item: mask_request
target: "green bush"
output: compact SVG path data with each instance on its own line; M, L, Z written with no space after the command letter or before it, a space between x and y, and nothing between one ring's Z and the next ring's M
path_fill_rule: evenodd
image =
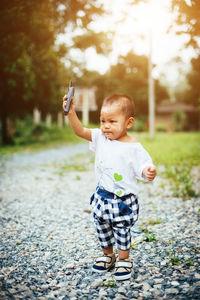
M32 121L32 117L31 116L27 116L24 120L19 119L15 120L14 124L15 130L14 128L15 132L14 136L15 138L22 137L26 138L31 136L34 128L34 125Z
M45 124L46 123L40 123L39 125L35 125L27 118L28 119L17 121L16 124L15 134L14 143L16 145L25 145L38 142L44 140L42 141L50 139L50 135L52 130L54 126L51 128L47 128Z
M139 132L143 132L147 130L146 122L144 120L136 119L132 128L133 131Z
M39 125L35 126L32 121L32 117L28 117L23 120L16 120L14 125L15 131L14 135L12 138L12 144L5 146L1 147L0 155L1 155L17 151L22 150L28 147L29 150L40 148L43 146L50 146L57 144L70 143L83 141L74 134L70 126L64 126L63 128L59 128L56 124L52 124L52 126L48 128L44 122L41 122Z
M173 120L174 130L177 131L183 131L186 125L187 121L187 117L185 113L181 111L175 111L173 114Z
M167 131L166 127L162 124L158 124L156 127L156 131L159 132L166 132Z

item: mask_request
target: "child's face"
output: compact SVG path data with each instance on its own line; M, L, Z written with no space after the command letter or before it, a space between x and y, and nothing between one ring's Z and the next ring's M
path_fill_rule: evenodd
M127 128L129 128L129 119L127 119L120 106L121 105L115 104L111 104L113 105L103 105L101 109L100 120L101 130L105 137L106 137L111 140L117 140L121 138L126 135Z

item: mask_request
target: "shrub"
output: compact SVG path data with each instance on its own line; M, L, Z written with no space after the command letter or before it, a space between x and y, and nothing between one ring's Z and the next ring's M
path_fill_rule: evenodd
M80 140L73 132L69 125L62 128L59 128L55 123L50 126L52 127L47 127L45 122L41 122L40 124L36 125L33 124L32 117L28 115L25 119L21 120L20 119L16 120L15 121L14 126L15 130L14 135L12 142L13 145L20 146L24 146L28 145L35 144L47 143L55 141L64 142L72 142Z
M146 122L144 120L136 119L132 128L132 130L138 132L142 132L147 130Z
M187 121L187 117L185 113L181 111L176 111L173 113L173 117L174 129L176 131L183 131L184 127L185 128Z
M156 131L159 132L166 132L167 131L166 127L162 124L158 124L156 127Z

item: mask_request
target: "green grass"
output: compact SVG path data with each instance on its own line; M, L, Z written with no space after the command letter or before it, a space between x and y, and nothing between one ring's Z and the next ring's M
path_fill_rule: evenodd
M80 138L75 135L72 130L69 126L62 128L61 129L54 125L50 129L46 128L41 130L41 132L37 132L27 136L26 135L17 137L13 140L13 145L3 146L1 144L0 151L0 156L7 154L9 154L21 151L35 151L42 150L48 148L58 147L61 145L66 144L79 143L84 141Z
M186 162L192 165L200 165L200 132L192 132L170 133L156 133L155 139L150 140L147 133L138 134L132 132L131 135L135 136L142 144L149 153L154 161L155 165L163 165L167 167L170 166L179 164L181 162Z
M130 132L130 134L137 138L149 153L153 160L155 165L163 165L167 167L180 164L180 162L186 162L191 165L199 165L200 159L200 132L166 133L157 133L153 140L150 139L148 133L142 133ZM44 124L37 130L27 130L28 134L24 134L24 128L23 130L23 134L15 138L12 146L0 146L0 156L6 154L24 150L30 151L39 150L51 147L59 147L60 145L72 143L84 142L84 140L78 137L73 132L69 126L60 129L54 124L50 129L46 128L45 129Z
M150 140L147 134L140 134L140 135L132 133L142 144L152 157L153 161L156 166L161 165L165 165L165 171L158 175L164 176L169 179L169 180L173 194L173 196L181 198L185 201L194 197L198 197L199 192L194 182L194 178L191 176L191 172L192 166L196 166L200 167L200 133L196 132L182 132L180 133L157 133L155 139Z

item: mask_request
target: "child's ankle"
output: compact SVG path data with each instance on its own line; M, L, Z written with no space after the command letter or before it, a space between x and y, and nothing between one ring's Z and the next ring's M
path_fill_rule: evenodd
M118 255L118 260L130 260L129 256L127 257L121 256L123 257L119 256Z
M105 255L111 256L115 256L115 253L113 252L111 253L102 253Z
M130 250L128 249L129 250L124 250L118 249L118 256L119 260L124 260L129 259L130 254Z

